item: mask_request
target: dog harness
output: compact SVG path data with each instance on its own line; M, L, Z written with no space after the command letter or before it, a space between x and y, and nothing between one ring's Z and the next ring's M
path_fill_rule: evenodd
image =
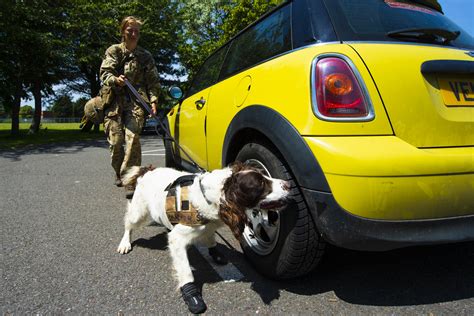
M210 221L204 218L203 218L197 209L192 204L189 199L189 187L193 184L194 180L197 175L186 175L178 178L165 189L168 193L166 199L165 209L167 218L172 225L180 224L193 227L206 224Z

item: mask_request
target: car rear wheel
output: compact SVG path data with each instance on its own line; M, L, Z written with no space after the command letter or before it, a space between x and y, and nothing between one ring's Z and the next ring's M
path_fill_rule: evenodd
M244 146L237 155L236 160L245 162L259 169L263 172L273 177L289 181L291 185L291 196L292 202L284 209L278 212L270 212L266 214L256 208L248 213L249 222L245 229L240 242L245 255L259 272L271 278L282 279L303 275L314 269L322 256L325 248L325 242L317 231L306 204L299 188L284 161L268 145L257 143L249 143Z

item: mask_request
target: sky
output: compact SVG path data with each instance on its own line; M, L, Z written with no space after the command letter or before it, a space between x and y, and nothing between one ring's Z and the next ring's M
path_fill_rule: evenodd
M474 38L474 0L437 0L441 5L443 9L444 14L453 21L466 31Z

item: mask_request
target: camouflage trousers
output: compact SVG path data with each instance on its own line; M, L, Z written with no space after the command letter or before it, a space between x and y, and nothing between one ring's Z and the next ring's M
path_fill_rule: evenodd
M104 128L109 145L111 160L111 164L117 176L121 176L125 170L133 166L141 166L141 153L140 134L144 121L144 111L137 106L129 106L120 113L116 110L112 110L106 111L104 119Z

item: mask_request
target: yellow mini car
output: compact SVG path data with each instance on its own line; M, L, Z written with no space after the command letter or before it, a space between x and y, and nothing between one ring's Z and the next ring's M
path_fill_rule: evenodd
M194 162L209 170L223 167L236 160L245 161L273 176L289 180L292 185L293 202L282 212L251 211L241 244L245 254L260 272L274 278L294 277L311 271L321 258L326 242L342 247L359 250L386 250L415 245L446 243L474 240L474 39L445 16L436 0L295 0L286 2L245 29L209 57L195 77L185 96L168 114L169 129L182 149L166 139L166 165L195 170Z

